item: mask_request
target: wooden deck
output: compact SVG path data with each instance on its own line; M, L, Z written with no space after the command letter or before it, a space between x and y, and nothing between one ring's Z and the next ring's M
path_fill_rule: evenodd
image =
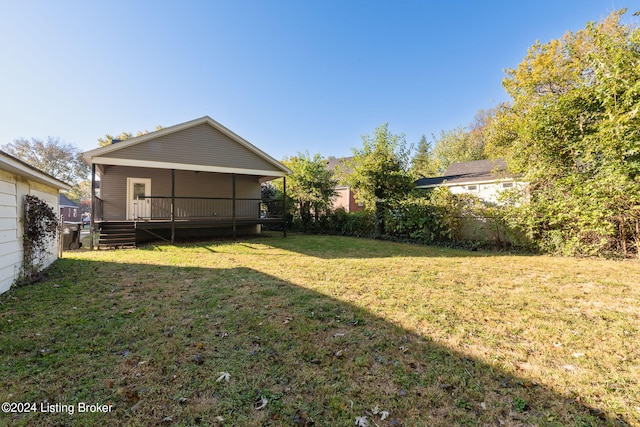
M207 218L174 219L174 221L163 219L115 220L103 220L95 221L96 231L99 231L98 248L116 248L133 247L142 242L153 240L163 240L169 243L173 243L177 237L184 238L203 236L230 236L235 238L237 234L254 234L255 232L246 233L246 226L273 224L283 224L283 235L286 236L285 222L284 218L248 218L211 217Z

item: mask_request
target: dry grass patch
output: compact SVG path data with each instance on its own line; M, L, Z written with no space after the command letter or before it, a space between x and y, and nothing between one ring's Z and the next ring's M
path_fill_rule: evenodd
M640 425L640 264L628 262L487 254L338 237L292 235L235 242L214 242L176 246L151 246L135 250L72 253L54 265L45 283L10 291L0 297L0 395L2 401L64 403L108 403L115 406L111 414L1 414L0 421L16 425L239 425L248 426L353 425L364 416L370 426L531 425Z

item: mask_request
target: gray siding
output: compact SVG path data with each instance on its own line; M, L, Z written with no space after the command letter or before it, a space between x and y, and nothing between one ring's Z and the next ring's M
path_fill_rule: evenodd
M104 157L163 162L248 169L275 171L280 171L275 166L206 123L158 138L136 144L104 155Z
M127 178L151 178L151 196L171 196L171 170L139 168L116 166L107 166L105 172L101 177L101 198L103 202L103 220L125 220L126 214ZM175 174L175 196L180 197L211 197L232 198L232 174L227 174L187 171L177 170ZM177 215L185 215L185 217L213 216L227 217L231 215L228 204L222 204L215 206L205 202L199 204L181 205L177 202ZM257 176L236 175L236 198L261 198L260 185ZM255 204L239 210L238 216L258 216L258 202L245 202L239 201L238 206L243 207L248 204ZM168 216L170 211L163 212L161 206L156 205L153 214Z

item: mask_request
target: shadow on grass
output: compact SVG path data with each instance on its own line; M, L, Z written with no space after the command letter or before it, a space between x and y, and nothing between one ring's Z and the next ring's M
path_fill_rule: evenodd
M259 243L262 238L269 237L268 244L277 248L323 259L333 259L348 258L353 259L399 257L439 257L446 258L477 257L524 256L524 253L494 250L473 251L464 249L422 244L409 244L405 242L397 242L389 240L377 240L368 238L328 235L314 235L291 233L285 238L272 234L259 237L254 237L248 241Z
M38 403L38 412L0 415L0 422L17 425L125 425L342 426L353 425L358 417L366 417L371 426L532 425L628 425L623 419L613 419L551 390L435 343L427 336L415 335L365 310L248 268L222 269L110 263L63 259L55 263L46 282L8 292L0 298L0 401ZM111 412L78 413L80 403L112 405ZM44 413L39 410L57 404L67 405L66 411Z

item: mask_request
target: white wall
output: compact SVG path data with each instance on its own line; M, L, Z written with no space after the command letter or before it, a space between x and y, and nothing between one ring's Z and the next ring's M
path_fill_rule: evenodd
M501 192L516 189L523 189L527 186L524 182L505 181L499 182L475 183L467 183L463 185L453 185L448 187L452 194L472 194L477 196L484 201L489 203L500 204L499 197ZM505 188L502 184L511 183L512 187ZM470 186L475 186L475 189L471 189Z
M0 293L7 291L19 275L21 271L23 255L22 239L23 233L22 226L24 196L28 194L38 197L51 205L55 212L59 212L58 203L58 189L25 179L16 174L0 170ZM58 241L51 243L48 255L44 263L44 267L49 266L57 257Z

